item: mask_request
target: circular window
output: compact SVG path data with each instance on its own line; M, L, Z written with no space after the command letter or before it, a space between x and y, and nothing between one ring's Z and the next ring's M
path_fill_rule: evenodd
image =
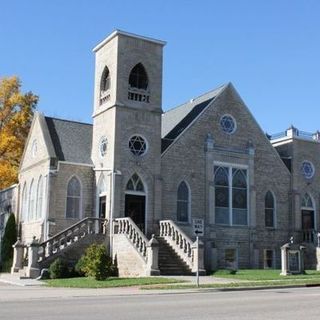
M35 156L36 158L37 150L37 140L35 140L37 139L33 140L31 151L33 159Z
M137 156L141 156L145 154L147 151L147 144L146 140L142 137L137 135L133 136L132 136L129 141L129 148L132 153Z
M221 117L220 122L221 129L226 133L229 134L233 134L236 130L236 122L234 118L230 115L225 115Z
M106 137L102 137L100 140L99 149L101 157L104 157L106 155L107 151L108 141Z
M309 161L303 161L301 168L301 171L303 175L306 179L310 179L314 176L315 170L313 164Z

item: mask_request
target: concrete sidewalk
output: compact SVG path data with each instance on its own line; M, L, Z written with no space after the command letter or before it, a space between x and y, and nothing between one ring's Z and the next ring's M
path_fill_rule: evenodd
M0 273L0 282L9 284L17 286L28 287L34 286L37 287L45 285L45 283L41 281L33 279L20 279L15 275L8 273ZM218 278L210 276L199 276L199 284L223 284L239 282L242 280L232 279L228 279ZM160 276L164 278L175 279L186 282L182 283L176 283L180 285L185 285L196 284L196 276Z

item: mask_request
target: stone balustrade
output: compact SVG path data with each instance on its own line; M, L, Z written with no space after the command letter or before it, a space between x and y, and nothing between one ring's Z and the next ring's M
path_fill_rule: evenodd
M172 220L164 220L160 222L160 237L163 237L175 251L185 262L194 273L199 267L200 273L204 273L204 265L203 244L200 240L199 243L195 242L188 237Z
M126 234L128 238L133 245L142 257L143 259L147 261L147 246L149 241L146 237L133 221L131 218L127 217L128 218L119 218L115 220L115 232L113 233L120 234Z
M47 240L39 244L38 255L38 262L40 263L53 255L57 254L73 243L78 241L87 235L95 233L100 233L105 234L106 232L107 220L99 218L91 217L87 217L59 233Z

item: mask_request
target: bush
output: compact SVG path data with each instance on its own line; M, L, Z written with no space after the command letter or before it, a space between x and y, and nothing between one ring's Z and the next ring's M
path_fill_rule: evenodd
M13 246L17 240L17 232L16 227L15 218L14 214L10 214L6 224L4 233L1 244L1 250L2 268L4 271L8 271L3 269L8 269L8 264L12 263L13 253Z
M85 274L85 276L93 277L97 280L104 280L111 275L112 265L111 258L107 255L105 246L103 245L94 244L86 249L85 254L81 257L76 266L76 270Z
M57 258L49 267L49 274L51 279L64 278L68 278L70 274L68 266L66 261L62 260L61 258Z

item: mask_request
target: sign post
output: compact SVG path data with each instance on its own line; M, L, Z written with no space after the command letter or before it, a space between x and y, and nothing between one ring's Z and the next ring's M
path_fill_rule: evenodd
M194 234L196 237L196 248L197 252L196 271L196 284L198 288L199 286L199 255L198 257L199 251L199 237L204 235L204 220L202 219L193 219L193 230Z

